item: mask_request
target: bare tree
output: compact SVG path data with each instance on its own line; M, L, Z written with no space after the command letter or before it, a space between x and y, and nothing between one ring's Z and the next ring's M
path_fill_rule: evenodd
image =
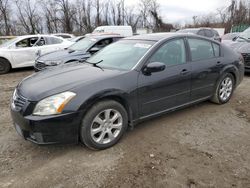
M10 26L11 28L10 23L10 4L9 0L0 0L0 11L2 18L3 16L4 24L4 31L5 35L10 35Z
M38 33L42 32L43 27L42 25L41 18L39 15L37 7L37 2L31 2L31 0L15 0L15 2L18 12L18 19L20 23L20 24L24 29L25 32L31 34Z
M40 4L42 7L44 14L45 24L49 33L55 33L60 32L59 27L60 29L60 21L58 15L59 9L55 1L48 0L44 1L45 0L39 0Z
M59 10L61 14L61 16L60 20L62 24L63 28L63 32L65 32L72 33L73 31L73 18L75 14L75 7L68 1L70 0L56 0L57 5L59 6Z

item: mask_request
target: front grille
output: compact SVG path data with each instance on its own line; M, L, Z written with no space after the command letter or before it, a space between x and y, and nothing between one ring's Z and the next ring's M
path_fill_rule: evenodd
M245 64L246 66L250 66L250 53L243 53L242 55L244 59Z
M47 65L43 62L37 61L35 65L36 68L40 70L46 68Z
M15 89L13 96L12 106L16 109L18 110L22 109L27 101L27 99L17 93L17 92Z

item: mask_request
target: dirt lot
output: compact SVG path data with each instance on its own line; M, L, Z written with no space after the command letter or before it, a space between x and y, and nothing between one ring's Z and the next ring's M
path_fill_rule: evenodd
M33 70L19 70L9 74L0 76L0 179L0 187L53 187L57 188L68 187L153 187L240 187L245 188L250 186L250 76L246 76L243 82L234 95L230 103L220 106L207 102L142 123L133 130L128 132L118 145L105 151L91 151L80 145L56 146L38 146L26 141L19 137L13 128L9 112L9 102L13 89L22 78L31 74Z

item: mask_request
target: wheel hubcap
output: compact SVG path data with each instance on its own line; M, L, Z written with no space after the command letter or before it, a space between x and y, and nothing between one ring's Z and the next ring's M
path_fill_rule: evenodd
M121 131L123 123L122 115L117 110L111 109L106 109L97 115L92 122L91 129L91 136L94 141L99 144L107 144L111 142L116 138L117 138Z
M220 87L219 94L221 100L226 101L231 95L233 88L233 82L231 78L230 77L226 77L222 82Z

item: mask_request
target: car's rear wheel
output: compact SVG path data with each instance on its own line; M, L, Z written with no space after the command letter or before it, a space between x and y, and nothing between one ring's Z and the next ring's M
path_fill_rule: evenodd
M116 144L120 139L126 130L128 125L128 120L127 113L124 107L119 103L115 101L110 100L106 100L96 103L98 104L93 105L91 109L86 113L82 121L80 136L81 141L88 147L92 149L95 149L99 150L108 148Z
M220 79L218 83L214 94L211 100L213 102L219 104L224 104L228 102L231 98L235 87L235 80L232 74L230 73L225 73Z
M11 66L9 62L8 61L8 60L1 58L0 59L0 74L4 74L9 72L11 68Z

